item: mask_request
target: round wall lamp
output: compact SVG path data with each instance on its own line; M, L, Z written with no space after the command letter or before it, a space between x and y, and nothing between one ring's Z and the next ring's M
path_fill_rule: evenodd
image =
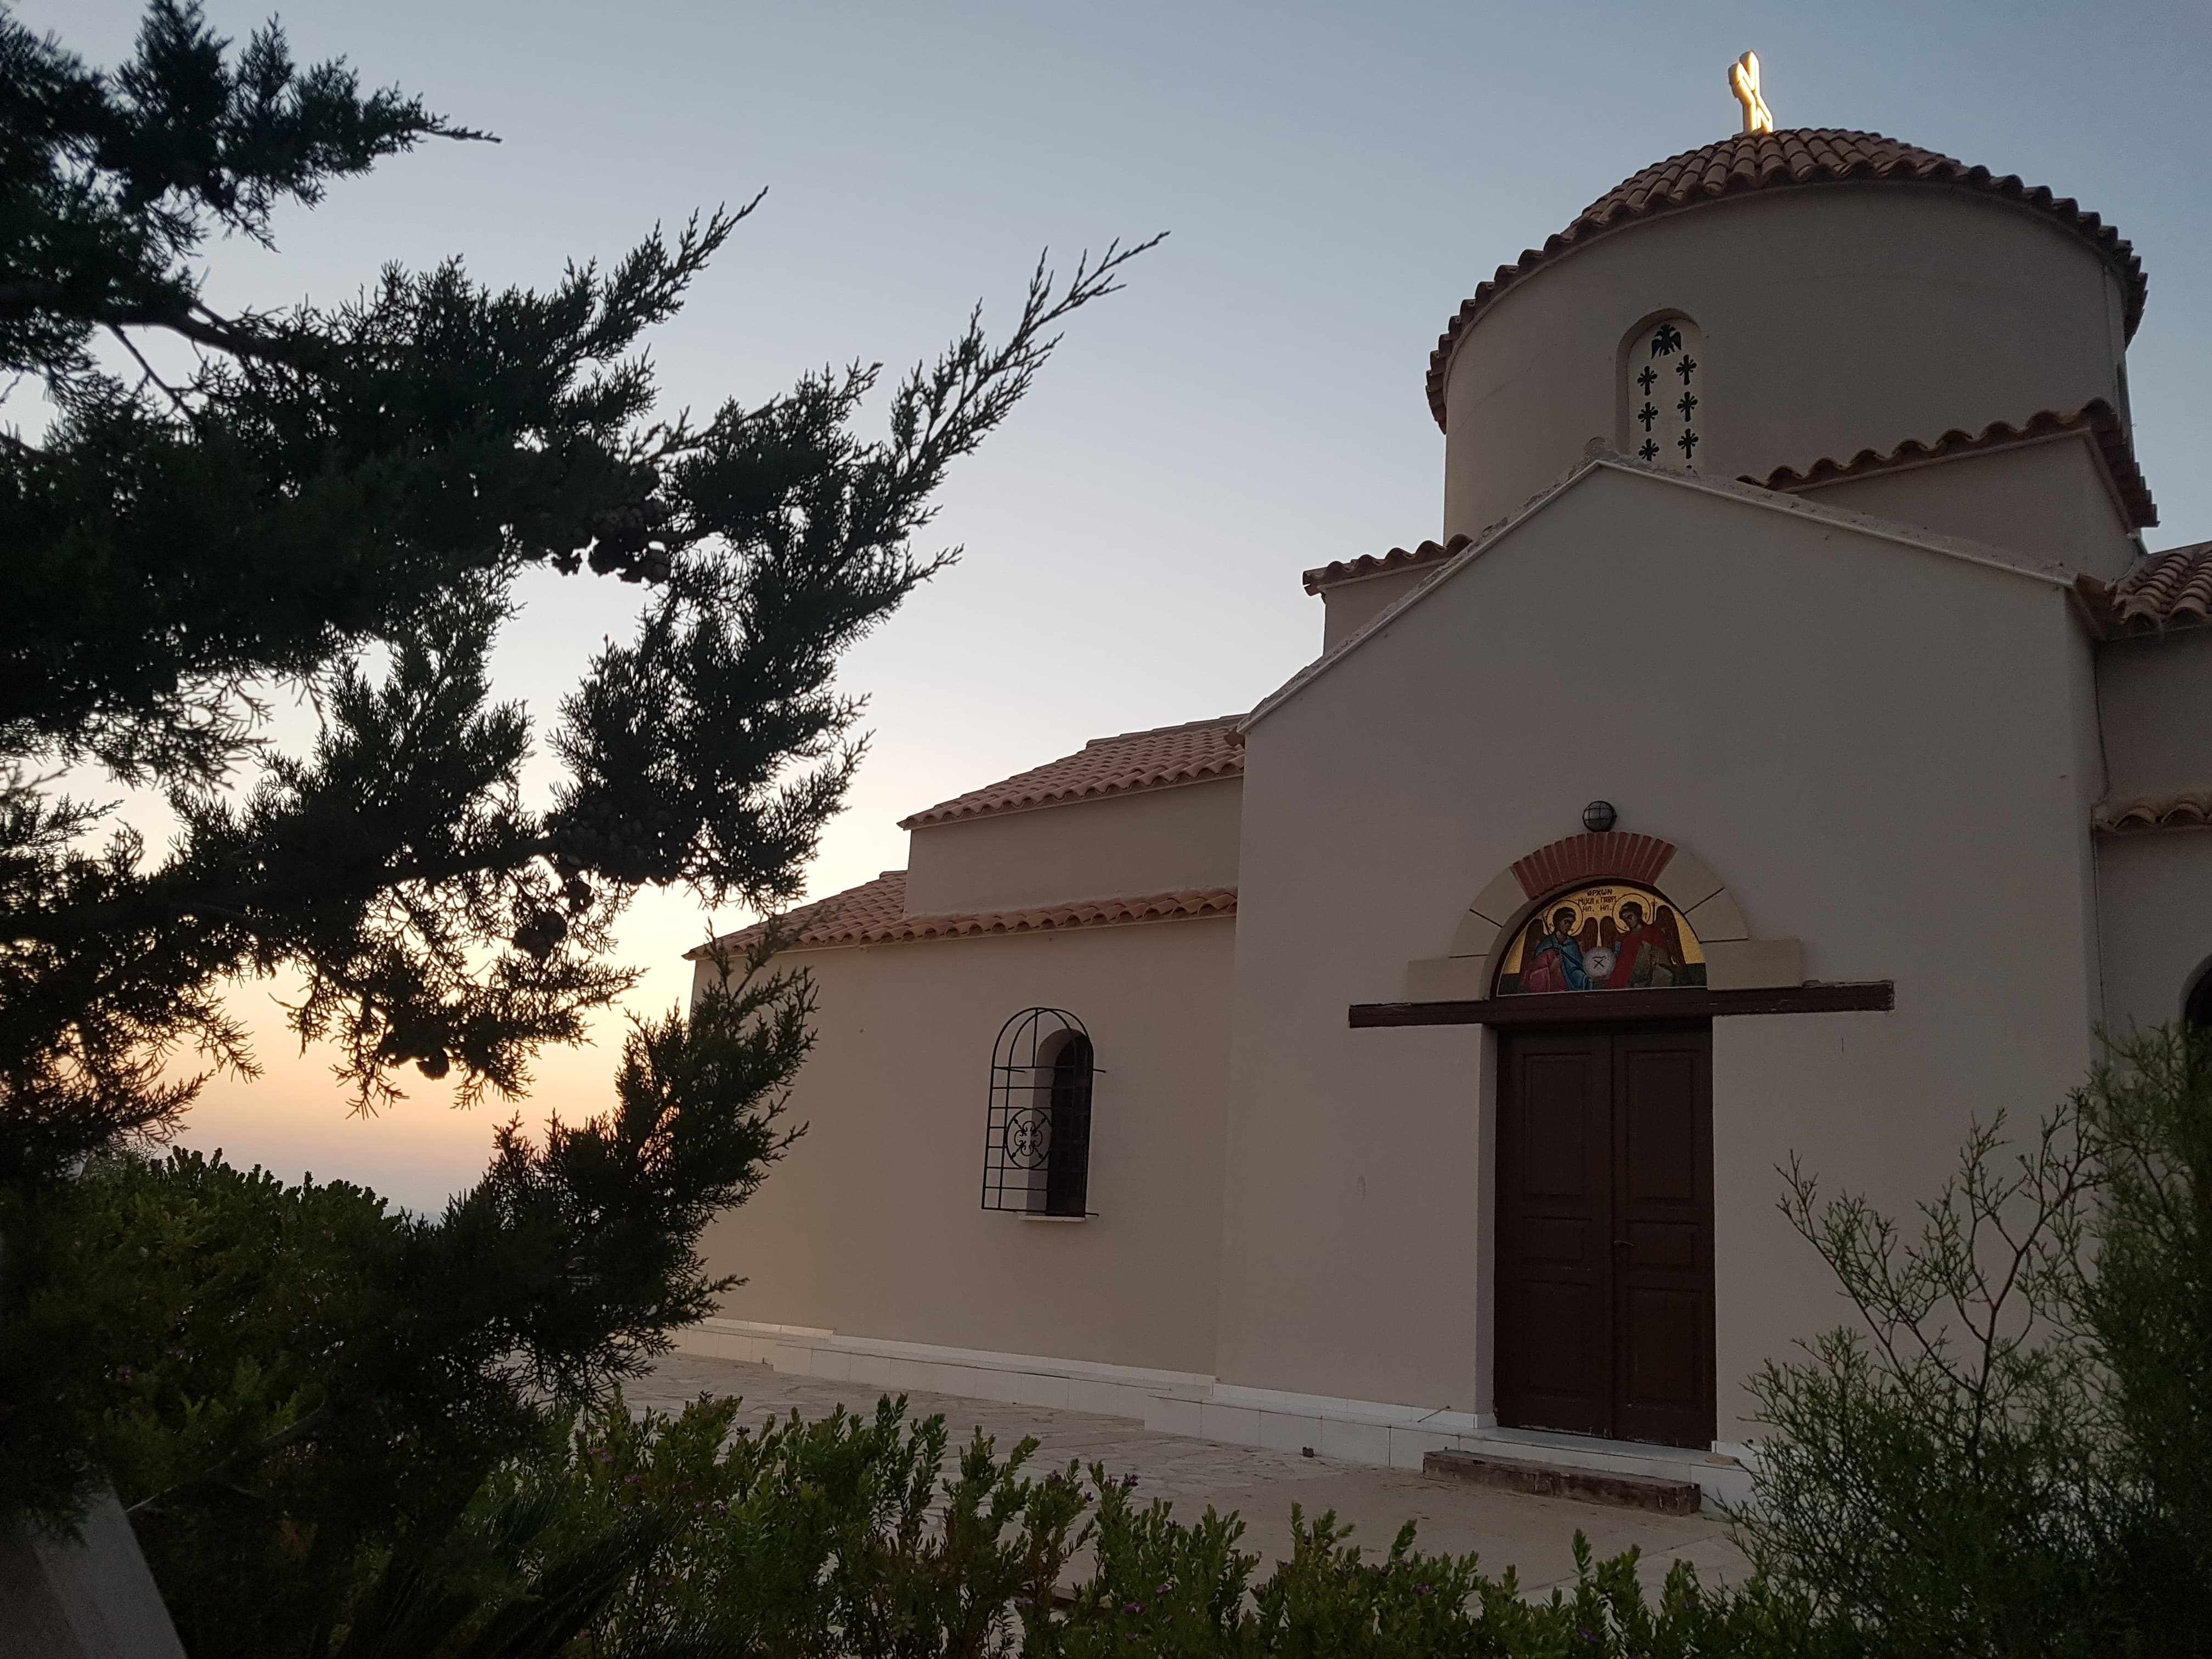
M1612 830L1617 821L1617 812L1612 803L1601 799L1589 802L1582 811L1582 822L1585 830L1593 833L1603 833Z

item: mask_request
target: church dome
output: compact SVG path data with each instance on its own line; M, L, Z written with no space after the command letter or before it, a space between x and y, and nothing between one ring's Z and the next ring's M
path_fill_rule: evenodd
M1596 199L1566 228L1480 285L1447 325L1431 356L1425 383L1429 404L1440 429L1446 426L1445 387L1451 358L1463 334L1503 294L1535 271L1616 231L1686 209L1756 192L1767 195L1808 186L1888 182L1942 187L2010 202L2060 225L2090 247L2108 265L2124 295L2125 337L2131 337L2142 317L2148 282L2132 244L2071 198L2057 197L2048 189L1877 134L1842 130L1792 129L1730 137L1650 165Z

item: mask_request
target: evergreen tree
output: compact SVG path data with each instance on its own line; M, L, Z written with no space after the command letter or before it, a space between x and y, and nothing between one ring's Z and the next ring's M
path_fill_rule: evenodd
M1134 249L1113 246L1062 286L1040 262L1011 331L994 339L974 313L948 349L891 387L884 436L855 428L877 368L823 371L763 402L728 401L703 422L662 413L641 344L758 201L652 235L609 268L574 264L546 292L486 289L455 259L425 272L389 267L354 301L264 311L217 306L198 261L212 235L272 241L275 213L427 141L483 139L394 90L365 93L343 61L301 69L273 23L234 51L186 0L152 0L131 62L103 74L0 10L0 378L52 404L44 429L0 431L0 1220L27 1238L87 1158L167 1138L208 1076L255 1069L224 990L251 975L297 976L296 1033L332 1045L361 1103L390 1097L409 1067L475 1100L523 1093L538 1047L573 1042L635 979L609 958L613 923L640 887L685 887L709 905L785 906L856 765L855 704L831 685L838 657L951 556L916 550L945 470L1006 419L1055 347L1060 320L1109 291ZM456 1208L416 1293L475 1310L453 1363L572 1382L630 1366L714 1297L690 1246L708 1213L748 1192L781 1142L776 1098L806 1049L805 982L751 961L696 1016L639 1031L609 1115L534 1146L507 1134L481 1189ZM638 626L591 661L544 738L562 773L543 809L525 802L520 772L537 736L520 706L498 700L487 667L519 574L533 567L643 586ZM45 1355L1 1359L0 1464L36 1455L73 1480L40 1377L65 1375L53 1333ZM180 827L162 850L58 781L66 775L160 792ZM320 732L304 753L278 752L265 727L275 697L311 696ZM0 1312L25 1306L39 1252L19 1248Z

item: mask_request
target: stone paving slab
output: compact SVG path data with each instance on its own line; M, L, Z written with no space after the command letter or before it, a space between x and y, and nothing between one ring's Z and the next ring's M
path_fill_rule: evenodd
M1352 1540L1380 1552L1407 1518L1419 1523L1418 1547L1432 1553L1478 1553L1487 1572L1516 1566L1523 1589L1536 1594L1572 1580L1571 1540L1579 1528L1601 1560L1633 1547L1642 1551L1641 1576L1655 1591L1674 1559L1688 1559L1707 1583L1741 1581L1749 1570L1723 1523L1704 1516L1668 1516L1591 1503L1473 1487L1420 1474L1256 1448L1237 1447L1152 1431L1132 1419L908 1391L911 1419L945 1415L956 1451L978 1427L1003 1451L1026 1436L1041 1442L1035 1467L1101 1462L1115 1474L1136 1474L1138 1497L1165 1498L1184 1519L1195 1519L1207 1507L1239 1513L1248 1526L1242 1547L1261 1556L1261 1574L1290 1551L1290 1507L1297 1503L1310 1517L1331 1509L1356 1528ZM796 1411L811 1421L838 1408L872 1416L884 1391L878 1387L781 1374L764 1365L678 1353L625 1390L630 1405L672 1412L702 1394L744 1399L743 1421Z

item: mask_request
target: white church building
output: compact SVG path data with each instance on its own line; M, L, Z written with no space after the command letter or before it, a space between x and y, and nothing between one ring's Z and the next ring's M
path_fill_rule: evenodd
M2100 1027L2212 1014L2212 543L2154 550L2154 504L2134 457L2125 358L2147 289L2131 245L2071 198L1868 132L1765 129L1647 167L1481 284L1449 320L1426 368L1426 398L1447 444L1438 537L1303 573L1322 610L1318 655L1243 712L1115 736L914 813L906 867L792 913L787 962L816 980L819 1042L794 1091L809 1133L753 1200L709 1231L710 1266L748 1277L691 1346L825 1377L1115 1413L1208 1438L1402 1467L1450 1446L1742 1490L1756 1369L1846 1314L1824 1266L1777 1210L1789 1159L1896 1212L1937 1188L1975 1119L2035 1117L2087 1072Z

